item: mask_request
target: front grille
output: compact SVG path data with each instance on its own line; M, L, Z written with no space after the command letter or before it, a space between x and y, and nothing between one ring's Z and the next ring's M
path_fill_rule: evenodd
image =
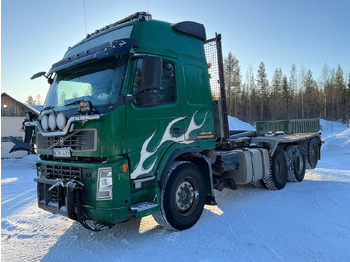
M90 129L88 130L77 130L72 133L62 137L58 136L50 137L44 137L39 132L38 137L38 149L43 149L50 150L54 148L63 148L70 147L72 151L82 151L95 150L96 146L96 129Z
M72 179L72 178L76 179L80 181L91 181L92 175L92 169L88 168L76 167L72 166L50 165L41 165L41 171L43 175L47 178L51 178L49 179L55 178L66 179L64 178Z

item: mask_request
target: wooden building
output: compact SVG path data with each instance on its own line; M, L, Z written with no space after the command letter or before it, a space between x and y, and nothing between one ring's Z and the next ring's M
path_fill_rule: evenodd
M31 106L26 105L18 101L4 92L1 95L1 158L22 157L28 154L26 151L20 151L9 153L9 152L14 145L9 139L9 136L12 136L19 140L23 141L23 135L22 124L25 118L25 112L31 112L37 116L40 114L41 107Z

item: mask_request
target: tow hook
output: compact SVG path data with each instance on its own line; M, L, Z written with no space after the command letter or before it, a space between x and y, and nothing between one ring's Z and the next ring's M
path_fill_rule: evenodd
M94 231L100 231L109 227L110 226L102 223L98 223L92 220L88 220L84 218L80 194L79 190L80 188L81 190L84 185L83 183L73 178L71 179L66 178L64 179L56 179L56 181L48 190L50 191L59 186L62 187L67 188L67 191L72 192L74 191L75 193L77 213L77 219L84 228ZM68 192L67 195L71 195Z
M83 183L74 179L57 179L57 182L50 187L49 190L50 191L56 187L59 186L63 187L72 188L74 189L80 186L81 187L85 186L84 185Z

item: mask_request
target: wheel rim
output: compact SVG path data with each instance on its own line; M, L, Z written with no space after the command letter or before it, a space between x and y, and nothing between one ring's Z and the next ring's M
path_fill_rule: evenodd
M176 208L179 212L183 214L187 214L191 213L195 206L197 201L198 195L198 189L195 185L193 181L190 180L192 179L186 178L188 179L183 179L178 185L176 188L175 195L175 204Z
M310 149L310 159L313 161L315 161L317 156L316 150L316 146L314 145L312 145Z

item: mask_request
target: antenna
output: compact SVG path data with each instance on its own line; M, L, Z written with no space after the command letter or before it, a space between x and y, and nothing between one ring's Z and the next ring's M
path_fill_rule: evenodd
M87 31L86 15L85 8L85 4L84 0L83 1L83 6L84 16L85 28L86 36L88 34Z

